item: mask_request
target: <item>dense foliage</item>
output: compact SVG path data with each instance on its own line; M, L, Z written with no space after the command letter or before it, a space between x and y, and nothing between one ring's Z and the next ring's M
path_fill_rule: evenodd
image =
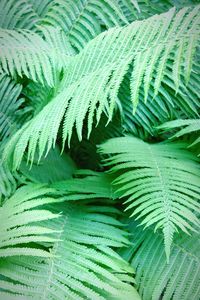
M199 74L200 8L199 1L153 0L0 0L0 165L0 300L52 299L87 300L161 300L200 300L200 259L199 250L200 178L199 161L200 129Z

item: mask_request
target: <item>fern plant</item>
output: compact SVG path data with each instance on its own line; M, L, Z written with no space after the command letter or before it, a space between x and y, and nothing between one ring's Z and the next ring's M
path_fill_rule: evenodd
M137 216L137 219L142 219L141 225L149 226L155 224L155 230L162 228L164 236L165 247L167 259L169 259L171 245L174 233L179 228L188 234L188 229L193 229L191 224L200 226L200 222L194 212L199 213L200 207L198 200L200 191L199 186L199 165L196 161L196 157L190 153L184 150L185 144L166 144L160 143L155 145L151 145L135 138L126 136L128 137L117 138L111 139L101 146L100 151L104 154L113 155L106 159L105 166L112 166L111 171L119 174L113 183L118 185L117 192L121 193L121 197L128 197L125 203L128 203L127 209L133 209L131 216Z
M200 89L199 78L200 6L197 0L151 0L41 0L1 0L0 5L0 208L0 299L97 300L179 300L200 299L199 241L200 213L199 124L200 104L199 99Z
M137 222L133 221L128 225L134 237L131 240L132 245L129 250L123 249L120 254L129 261L136 271L136 279L139 291L142 296L142 299L161 299L199 299L199 283L200 279L199 264L199 233L196 233L189 237L181 234L172 242L172 252L168 265L166 262L164 250L162 246L163 241L162 236L158 233L155 234L151 227L146 231L141 230L138 226ZM195 274L192 277L191 274Z

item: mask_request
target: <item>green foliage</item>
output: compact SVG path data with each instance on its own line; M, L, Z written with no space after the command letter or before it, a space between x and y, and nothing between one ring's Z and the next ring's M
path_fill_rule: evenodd
M126 27L111 29L106 32L101 34L87 45L77 56L71 57L68 61L66 75L62 81L60 89L58 93L29 124L25 124L25 127L16 135L11 140L6 151L10 154L14 152L14 167L18 168L25 150L29 144L28 151L32 161L37 147L39 148L39 156L42 156L47 147L47 153L55 143L61 122L63 122L63 132L62 130L63 146L67 138L69 144L72 134L73 127L75 126L79 139L81 140L84 119L87 117L88 136L90 135L94 119L99 123L101 115L105 111L111 121L115 106L119 89L122 81L130 65L133 64L133 69L130 80L131 99L136 109L138 101L138 94L141 87L144 88L144 99L148 97L150 83L154 81L154 96L158 93L163 78L169 62L173 62L172 72L171 75L175 84L174 89L178 90L180 83L180 69L184 70L185 76L185 80L188 81L190 76L193 57L199 36L198 25L199 20L198 15L199 8L198 6L193 9L187 8L175 14L174 8L167 13L156 16L143 21L134 22ZM138 42L142 34L142 39L139 44ZM16 144L18 145L15 151L14 150ZM180 34L180 25L182 29Z
M23 109L22 104L24 103L24 99L23 98L19 99L22 90L22 86L19 84L17 84L13 81L5 74L0 74L0 140L5 140L12 133L16 131L19 126L23 124L26 119L27 115L26 112L30 109Z
M122 11L118 0L103 1L91 0L79 0L75 2L71 1L57 0L53 2L43 20L43 23L55 27L60 27L65 32L66 32L72 45L79 51L92 39L96 36L101 33L101 26L103 25L108 28L114 26L126 24L128 23Z
M17 186L16 181L14 175L15 172L11 172L11 171L7 163L3 162L0 158L0 179L1 177L0 184L0 201L1 203L1 198L5 197L9 197L15 190Z
M27 180L32 182L33 183L46 183L50 184L58 181L65 180L71 177L76 168L75 164L74 163L70 157L66 154L63 154L61 157L58 147L51 149L51 150L46 157L41 159L39 163L36 162L38 161L32 163L31 170L30 168L27 164L27 163L24 159L20 167L21 179L22 181L26 182Z
M200 119L193 119L183 120L180 119L168 122L167 122L157 128L164 130L164 131L168 131L176 128L183 127L185 127L181 129L170 138L177 138L187 134L190 134L194 132L199 132L200 130ZM189 147L191 147L199 143L200 143L200 137L198 136ZM199 154L200 156L200 153Z
M101 145L100 149L101 153L109 155L105 162L105 166L112 166L111 171L118 174L113 183L118 185L117 192L123 197L127 197L126 203L128 203L127 209L132 209L132 217L136 215L138 220L142 218L141 225L145 225L145 228L151 225L155 225L155 231L159 228L163 230L166 255L169 261L170 250L174 233L180 229L189 234L188 230L195 230L191 225L199 226L200 222L193 211L200 212L200 206L198 202L200 190L199 185L199 165L196 161L196 157L188 151L183 150L185 145L180 143L164 144L166 143L152 144L146 143L136 138L127 136L108 140L105 144Z
M0 257L24 255L41 256L49 256L48 252L28 244L36 242L51 242L56 239L48 235L55 231L47 227L35 225L33 223L56 218L60 215L51 212L45 209L40 209L36 208L51 203L59 201L49 195L54 192L54 190L41 185L29 185L20 188L8 199L4 201L0 209L1 226L0 233Z
M0 273L3 277L0 282L0 286L1 290L0 295L3 299L36 299L63 299L67 297L70 299L122 299L124 296L128 298L140 299L136 291L130 284L133 280L131 276L133 269L117 254L110 247L117 247L126 246L130 243L127 238L128 233L123 230L123 224L115 219L113 216L118 213L116 209L105 205L74 205L67 202L65 205L57 206L51 209L55 214L49 215L49 219L56 216L62 211L62 217L47 222L49 232L55 231L54 238L56 240L51 251L51 257L47 260L42 259L18 257L0 261ZM44 237L40 239L33 236L31 240L47 241L51 240ZM35 232L40 233L41 228L35 227ZM31 201L27 201L26 206L30 205ZM38 210L38 221L41 214ZM36 196L40 192L34 192ZM51 200L46 200L47 204Z
M51 45L45 41L37 34L32 31L24 30L15 30L1 29L0 32L1 45L0 46L0 70L7 73L13 76L17 74L21 77L25 75L32 80L40 82L44 84L44 82L50 86L54 86L56 78L56 71L59 71L64 65L63 61L67 60L67 55L61 52L57 52L56 49L50 47Z
M0 19L0 28L11 29L21 28L22 29L28 29L32 30L37 20L37 16L32 8L33 7L29 4L27 0L21 0L17 1L13 0L2 0L0 3L1 18Z
M171 256L168 265L166 262L164 250L162 246L163 241L161 235L157 233L155 234L151 228L143 232L140 227L137 227L137 223L133 221L129 223L129 228L133 235L131 239L131 246L127 249L121 251L121 255L129 261L136 271L136 279L139 291L143 299L146 300L152 299L153 300L161 299L166 300L170 299L175 300L186 299L190 299L194 300L198 299L200 290L200 257L199 253L200 239L199 234L194 234L190 236L182 234L175 238L172 244Z
M199 249L200 201L199 145L200 86L199 82L200 10L199 0L108 0L1 0L0 5L0 240L0 298L4 300L58 299L119 300L179 300L198 299L200 291Z

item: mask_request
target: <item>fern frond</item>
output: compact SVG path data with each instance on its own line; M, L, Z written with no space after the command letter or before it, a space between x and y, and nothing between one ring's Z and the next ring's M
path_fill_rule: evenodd
M194 83L198 81L198 70L191 73L191 79L187 87L181 84L181 91L174 97L174 91L175 87L172 80L168 77L164 78L158 94L154 98L153 84L150 85L149 92L146 103L144 100L145 96L143 89L139 92L139 102L135 113L133 116L133 105L130 100L131 97L129 85L129 73L125 77L121 85L119 92L119 97L121 104L122 125L126 132L128 132L145 139L152 136L158 136L159 132L157 126L173 119L198 117L198 111L200 107L199 101L200 87Z
M70 55L75 55L76 53L74 49L71 45L70 41L66 33L60 28L55 28L51 26L37 26L38 29L40 34L44 37L45 41L49 44L50 48L55 50L58 53L63 53L62 55L64 60L66 60L66 55L72 56ZM63 62L63 65L65 65L65 62Z
M63 211L64 216L51 222L53 230L58 230L62 229L62 232L56 235L57 242L54 245L52 251L53 256L48 260L33 258L13 258L2 261L0 268L0 273L2 277L0 284L1 290L0 295L5 299L30 299L82 299L100 299L98 300L117 299L121 300L124 297L135 300L140 298L135 290L129 282L133 282L130 274L134 272L129 266L111 247L119 247L129 244L124 231L120 229L121 223L113 218L111 208L105 209L104 214L100 213L102 207L94 206L89 207L80 205L74 205L67 203L59 209Z
M74 178L69 179L64 181L60 181L53 184L52 187L62 193L66 200L70 200L91 199L95 200L102 199L116 199L114 192L111 185L112 177L106 174L89 170L77 170L74 174Z
M0 205L2 201L3 196L4 197L8 198L7 197L11 196L11 194L13 194L17 187L17 185L15 177L15 172L11 172L10 168L9 168L8 164L2 161L1 156L0 158ZM3 148L2 146L1 149Z
M87 134L87 129L84 125L83 132L83 138L81 142L79 142L75 132L72 138L70 148L70 155L77 164L78 167L85 169L85 168L97 171L100 171L104 168L101 164L101 159L99 154L97 151L97 145L98 145L104 142L109 138L118 137L123 135L123 131L120 113L116 113L111 122L107 124L107 118L104 114L101 118L100 122L97 127L93 128L89 140Z
M137 226L136 222L130 222L129 229L133 235L131 239L131 246L127 249L121 251L122 256L127 259L136 270L136 281L138 285L138 290L143 300L155 300L159 299L168 300L168 299L175 300L187 300L189 299L194 300L198 299L200 292L200 257L199 252L200 242L200 238L199 234L193 234L191 237L183 234L177 235L172 244L171 256L168 264L166 263L165 254L162 246L163 240L161 235L157 233L155 234L151 228L145 231Z
M200 119L188 119L186 120L180 119L172 121L168 122L167 122L157 128L166 131L172 130L177 128L184 127L181 129L170 138L177 138L187 134L195 133L200 131ZM200 137L199 135L189 147L191 147L199 143L200 143ZM200 156L200 153L199 154Z
M52 212L46 209L37 208L48 204L60 201L59 200L50 196L55 191L40 184L30 184L17 189L16 191L10 198L5 200L0 208L0 217L1 221L0 236L0 257L16 256L21 255L49 257L52 254L29 243L46 242L52 242L56 239L51 235L55 231L45 226L34 225L34 223L56 218L60 215Z
M185 144L180 143L170 144L148 144L136 138L128 137L117 138L108 140L107 142L100 146L100 152L111 156L105 160L105 166L112 166L111 171L117 173L117 177L114 183L118 185L117 192L121 193L121 197L128 197L128 199L124 202L128 204L127 208L132 210L131 216L137 216L137 219L141 219L141 225L145 225L145 228L153 224L156 230L161 227L164 235L165 249L168 260L174 233L180 229L187 233L191 230L195 230L194 227L200 225L200 223L194 212L200 212L200 206L198 202L200 189L199 186L199 165L195 156L187 150L184 150Z
M175 7L179 10L180 9L184 7L197 5L200 2L197 0L168 0L164 1L150 0L138 0L137 2L137 6L134 7L130 2L133 2L130 0L121 0L122 10L123 8L124 13L129 21L130 22L132 22L138 19L142 20L151 17L152 15L159 14L163 13L169 10L170 8Z
M51 0L46 0L38 1L32 0L28 0L31 5L32 5L33 9L38 16L39 19L42 19L46 14L49 8L52 4L53 1Z
M16 83L9 78L6 74L0 74L0 141L1 141L5 140L8 136L14 133L25 121L27 117L26 115L27 113L28 108L23 108L21 107L24 102L24 98L20 98L21 90L22 92L22 87L21 85Z
M48 84L50 86L56 85L55 84L56 73L64 66L64 62L68 56L62 53L58 52L54 49L37 34L32 31L26 30L8 30L0 29L0 39L1 43L0 48L0 67L1 71L5 72L14 76L17 74L21 77L25 75L26 76L34 81Z
M14 29L18 28L25 29L33 30L37 21L38 21L37 15L35 13L30 4L27 0L1 0L0 5L0 28L10 29Z
M89 41L102 32L101 24L106 26L108 28L114 26L127 24L128 22L125 17L122 10L118 0L103 1L93 0L79 0L75 2L72 1L58 0L53 1L53 2L44 18L43 23L55 27L63 28L62 29L67 35L71 43L77 50L81 50Z
M59 181L65 180L71 178L76 168L75 164L70 157L70 156L65 153L63 153L61 157L60 153L60 149L56 146L55 148L50 151L46 157L41 159L39 163L37 163L37 157L35 163L34 161L30 170L30 168L25 160L23 160L19 170L19 172L22 176L21 180L25 182L26 184L27 180L32 182L33 183L43 183L50 184ZM62 188L62 183L61 186ZM77 191L77 186L76 189Z
M39 113L45 105L46 105L50 102L52 98L55 94L55 88L53 88L47 85L43 85L40 83L35 82L31 81L31 82L27 84L27 86L23 88L22 93L23 95L26 99L27 105L25 106L29 107L30 111L30 114L31 118Z
M191 70L191 64L188 65L185 57L185 53L194 53L199 37L199 20L198 16L200 7L198 6L192 9L188 8L183 9L176 14L174 10L158 16L153 17L143 21L134 22L128 26L120 28L111 29L106 32L101 34L87 45L80 54L72 57L68 62L66 74L61 84L60 91L56 97L47 105L43 109L36 117L17 133L10 142L6 151L10 155L14 151L14 167L18 167L21 161L24 152L28 145L28 154L32 161L36 148L39 147L39 156L42 156L44 152L48 152L55 143L60 125L63 119L63 145L66 140L70 141L74 125L81 141L84 120L87 116L88 137L91 132L94 118L98 124L103 112L107 113L109 122L111 120L118 97L117 97L121 83L131 64L133 63L133 68L130 85L131 93L131 98L135 109L138 103L138 94L144 83L144 91L147 96L149 92L150 83L154 82L155 96L159 91L160 85L164 77L169 59L176 65L172 75L174 82L183 66L188 75ZM180 54L180 63L177 68L177 55Z

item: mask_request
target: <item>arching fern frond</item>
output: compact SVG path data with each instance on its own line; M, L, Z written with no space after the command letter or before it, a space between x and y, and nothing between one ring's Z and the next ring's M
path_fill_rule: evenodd
M11 172L10 168L9 167L6 163L2 161L1 156L0 159L0 204L2 201L3 197L8 197L12 194L13 194L17 187L17 185L15 177L15 172ZM2 151L3 147L0 147L1 151Z
M198 85L195 85L195 82L198 82L198 70L192 70L190 82L188 83L187 87L181 84L181 89L178 94L174 94L175 87L170 77L170 75L164 78L158 94L154 98L154 89L153 84L150 85L148 97L146 102L144 102L145 95L143 90L141 88L139 95L139 102L135 113L133 116L133 105L130 100L131 96L129 85L129 73L125 77L121 85L119 92L119 97L121 105L122 125L126 132L131 133L144 139L154 137L159 135L158 125L173 119L198 117L198 111L200 107L199 98L200 90Z
M138 0L137 3L137 7L136 4L134 8L133 4L131 7L131 4L132 0L120 0L121 4L123 8L123 10L129 22L132 22L137 19L145 19L152 16L152 15L159 14L163 13L169 10L170 8L175 7L178 9L180 9L186 6L191 6L199 4L199 0L167 0L163 1L151 0ZM127 8L126 10L124 9Z
M112 177L107 174L102 173L89 170L77 170L74 174L74 178L69 179L64 181L60 181L53 184L52 187L60 191L64 196L66 200L75 200L88 199L92 199L96 201L99 199L112 199L116 198L113 191L111 183Z
M173 71L171 76L176 84L176 89L179 84L178 79L182 69L188 81L191 70L193 58L199 36L199 6L192 9L188 8L183 9L176 14L173 9L166 13L143 21L134 22L126 27L111 29L100 35L88 44L80 54L71 58L68 62L67 71L61 85L59 94L47 105L43 109L40 113L10 140L8 147L6 150L9 156L14 151L14 167L18 167L21 161L24 152L28 145L28 156L33 160L36 148L38 147L40 157L55 144L59 128L63 118L63 145L67 138L69 143L70 141L74 125L81 141L84 120L87 116L88 137L91 132L95 118L98 124L103 112L107 113L110 122L118 98L117 97L121 83L131 64L133 63L133 69L130 82L131 95L131 99L136 109L138 102L138 94L141 88L144 88L145 99L148 96L150 83L154 82L155 96L159 91L160 85L165 74L169 58L173 65Z
M156 300L160 299L167 300L187 300L189 299L194 300L198 299L200 292L200 257L199 252L200 242L200 238L199 234L194 234L189 236L182 234L176 236L172 244L171 256L168 264L166 263L165 254L162 246L163 240L161 235L157 233L155 234L151 228L145 231L138 227L136 222L130 222L129 229L133 236L130 247L121 251L122 256L129 261L136 271L136 281L138 285L138 290L143 300Z
M75 164L70 157L70 156L64 153L60 156L60 151L57 146L49 152L47 156L42 158L38 165L37 161L37 157L35 162L33 162L31 170L24 159L20 167L19 172L22 176L21 180L25 183L26 181L30 181L33 183L43 183L50 184L59 181L70 179L76 168ZM62 182L61 182L60 186L63 187ZM77 191L77 186L76 189Z
M170 138L177 138L182 136L185 135L193 133L198 132L200 131L200 119L188 119L186 120L180 119L172 121L168 122L167 122L157 128L166 131L172 130L177 128L184 127L181 129ZM189 147L191 147L199 143L200 143L200 137L199 135ZM200 156L200 153L199 154Z
M53 257L47 260L34 258L13 258L2 261L0 267L1 280L0 285L1 290L0 295L3 299L33 299L37 300L42 299L95 299L103 300L112 299L120 300L124 298L137 300L141 299L130 283L132 279L130 274L134 271L129 266L111 247L119 247L129 244L124 231L120 228L122 224L114 219L112 215L112 209L104 207L104 212L102 215L100 206L90 206L74 205L67 203L58 209L63 211L63 217L56 219L51 223L54 230L63 231L55 236L58 241L54 245L52 251Z
M117 186L117 192L123 197L127 197L126 204L128 204L127 208L132 210L131 216L141 220L141 225L145 225L145 228L153 224L155 229L161 228L164 235L165 249L168 260L174 233L180 229L187 233L196 226L200 226L200 222L197 218L194 212L200 212L200 206L198 202L200 189L199 184L199 165L195 156L185 149L185 144L179 143L165 144L161 143L157 144L148 144L136 138L128 137L117 138L108 140L107 142L100 146L100 152L111 156L105 160L105 166L112 166L111 171L117 173L117 177L114 182Z
M58 52L54 49L37 34L32 31L24 30L5 30L1 29L0 32L0 70L7 73L13 76L17 74L22 77L24 75L33 80L37 82L45 83L52 87L55 84L56 72L60 70L64 65L64 63L68 56L62 53Z
M70 41L66 33L60 28L50 26L46 26L42 25L44 26L37 26L38 29L40 34L41 34L47 43L49 44L50 48L55 50L59 53L63 53L63 59L67 60L66 59L65 55L75 55L76 53L74 49L71 45ZM65 62L63 62L63 65L65 65Z
M49 8L52 4L53 1L51 0L46 0L38 1L32 0L28 0L31 5L32 5L33 9L38 16L38 18L39 20L43 18L47 12Z
M37 16L32 8L33 7L29 4L27 0L1 0L0 5L0 28L11 29L21 28L22 29L27 29L32 30L38 20Z
M94 0L79 0L75 2L72 1L58 0L53 1L53 2L44 18L43 23L56 27L62 28L62 29L68 36L71 43L77 50L81 50L89 41L102 32L101 24L106 26L108 28L114 26L127 24L128 23L119 4L119 0L102 1Z
M22 90L22 86L19 84L17 84L13 81L5 74L0 74L0 141L5 140L11 133L13 134L23 122L19 122L20 118L22 119L26 119L26 109L23 109L19 107L24 103L24 99L20 98L20 95Z
M51 195L55 190L48 188L43 185L34 185L30 184L16 190L16 191L10 198L5 200L0 208L0 217L1 221L0 236L0 257L17 256L22 255L47 257L51 255L47 250L36 247L29 243L46 242L52 242L56 239L51 235L56 231L46 226L36 225L34 223L56 218L60 215L45 209L41 209L40 207L50 203L58 202L58 199L51 197Z

